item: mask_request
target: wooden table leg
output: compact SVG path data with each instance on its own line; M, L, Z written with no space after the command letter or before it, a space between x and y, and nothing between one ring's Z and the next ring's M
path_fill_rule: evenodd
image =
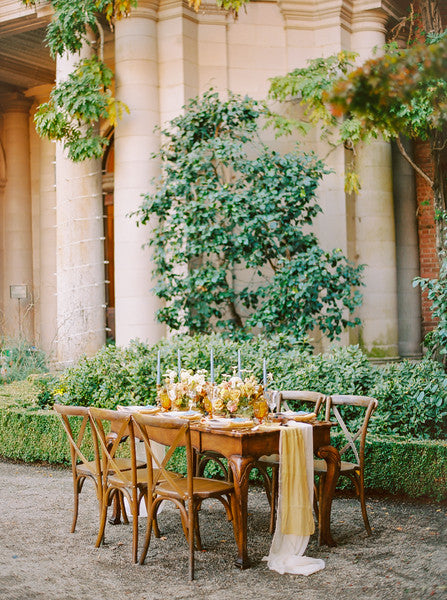
M232 471L235 490L235 502L237 509L237 513L232 517L236 519L237 527L236 541L238 548L238 556L235 561L235 565L242 570L250 567L250 561L247 550L247 513L249 475L254 464L254 458L235 455L229 457L228 461Z
M113 525L117 525L121 523L121 509L119 500L118 493L115 493L113 497L113 505L112 514L109 518L108 520L109 524Z
M329 446L324 446L316 449L316 455L325 460L327 467L327 471L323 478L322 486L320 486L319 503L319 545L335 546L337 545L332 536L330 528L331 507L336 485L339 477L341 460L339 452L335 447Z

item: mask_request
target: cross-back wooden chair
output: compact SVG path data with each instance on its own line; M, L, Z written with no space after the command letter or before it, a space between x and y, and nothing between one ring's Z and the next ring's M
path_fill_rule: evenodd
M278 491L279 462L280 458L278 454L273 454L259 458L256 464L256 466L261 474L266 492L270 505L270 517L269 532L273 533L276 521L276 511ZM280 391L277 395L277 410L280 411L310 409L318 417L320 414L321 408L326 399L325 395L318 392L317 391ZM266 467L271 467L272 473L270 477Z
M353 482L357 496L360 502L363 520L367 534L372 535L366 508L364 486L365 447L368 424L371 416L379 403L375 398L355 395L332 395L327 398L325 419L330 420L334 416L345 439L345 444L340 448L341 461L340 476L346 476ZM319 490L323 489L324 478L326 474L326 464L324 460L314 460L314 473L319 476ZM347 459L351 452L350 460Z
M136 458L134 425L130 413L91 407L89 411L92 422L92 428L96 442L95 446L99 454L102 467L102 492L100 526L96 542L96 548L103 542L108 508L115 496L118 502L123 495L127 499L132 516L133 533L132 550L132 560L137 563L138 553L138 519L141 500L145 497L147 488L147 479L146 468L141 466L144 462L138 462ZM116 455L125 440L127 441L130 449L130 458L120 458ZM110 430L114 432L112 436L108 435ZM123 468L123 460L127 467Z
M171 501L179 509L183 530L187 538L189 546L189 579L194 580L194 538L196 537L198 549L202 549L198 521L198 511L204 499L213 498L218 499L224 506L228 520L232 520L235 536L237 535L237 526L234 517L234 485L230 482L221 481L200 477L194 477L193 449L191 442L190 421L183 419L177 419L169 417L146 415L135 413L133 417L138 426L144 440L148 467L147 471L148 501L147 529L144 546L140 558L140 564L144 563L149 548L153 521L156 517L159 505L164 500ZM185 447L187 467L187 476L179 479L172 477L172 473L168 468L170 459L174 451L181 446ZM161 462L153 453L150 444L151 440L168 446L165 456ZM153 462L158 469L152 468Z
M94 460L88 460L83 450L83 442L90 420L88 408L86 407L55 404L53 408L60 420L67 436L70 450L73 485L74 500L73 517L71 529L71 534L75 531L77 522L79 505L79 496L83 488L84 482L88 478L93 481L100 508L101 510L102 497L101 466L98 454L96 451ZM78 431L75 435L70 419L75 419L80 421L80 426Z

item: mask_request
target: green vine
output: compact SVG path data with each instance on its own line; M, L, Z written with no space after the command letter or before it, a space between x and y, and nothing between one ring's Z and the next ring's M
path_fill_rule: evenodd
M69 157L75 162L101 157L110 140L99 134L99 122L104 119L114 126L118 119L129 109L121 102L116 100L112 95L113 73L103 62L103 31L100 22L102 15L112 29L116 21L128 16L133 8L137 7L137 0L49 0L55 12L48 27L45 40L53 58L67 54L77 54L86 45L90 46L95 54L90 58L80 60L66 80L56 84L51 93L49 101L39 107L35 116L36 129L39 135L54 140L62 141ZM217 0L218 6L231 11L236 15L238 11L249 0ZM19 0L24 6L37 6L42 0ZM189 0L189 4L198 12L202 0Z

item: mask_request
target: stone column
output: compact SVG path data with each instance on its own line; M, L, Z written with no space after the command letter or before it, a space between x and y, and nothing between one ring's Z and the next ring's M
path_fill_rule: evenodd
M36 191L38 208L37 212L38 216L35 226L38 230L37 239L33 240L36 254L34 267L36 296L36 309L35 320L36 342L46 353L51 359L55 359L55 342L57 335L56 268L56 194L55 171L55 156L56 144L46 138L37 137L35 144L38 157L35 176L37 180ZM42 103L48 101L51 86L45 85L28 90L27 95L35 100L34 110Z
M398 354L397 340L398 336L397 311L396 254L390 144L382 140L377 140L358 149L357 166L362 188L355 199L355 214L354 218L356 261L366 265L364 273L363 304L359 310L359 315L362 321L359 341L370 354L379 358L394 357ZM352 49L359 54L359 62L363 62L371 57L373 48L382 46L385 42L385 31L386 15L379 9L354 13L352 24Z
M6 163L6 179L3 198L3 290L4 334L9 337L33 342L33 322L34 318L32 268L31 190L30 183L29 113L31 102L19 93L15 93L2 98L1 103L4 110L3 135Z
M57 208L56 227L57 267L57 360L60 366L64 367L75 361L84 354L93 355L105 342L105 313L104 230L103 219L101 161L96 159L75 163L68 158L62 144L58 143L56 147L56 184ZM77 54L57 59L57 77L59 81L66 78L80 58ZM85 49L82 55L87 57L89 50Z
M4 151L2 131L2 120L0 114L0 336L5 336L4 325L4 294L1 290L5 289L4 272L4 231L5 227L4 202L4 190L6 182L6 161Z
M150 226L137 227L136 220L127 216L139 207L142 201L141 195L151 191L151 179L159 174L159 165L150 155L159 149L159 134L154 132L154 128L159 122L159 109L156 4L148 0L142 0L132 12L130 17L116 22L115 44L116 97L127 105L130 111L117 124L115 134L115 192L114 196L115 224L115 308L116 340L118 345L127 345L131 339L138 338L151 344L159 340L164 335L165 327L157 322L155 314L162 304L152 290L155 284L151 276L153 266L150 249L142 246L149 241L151 233Z
M335 54L345 49L349 44L348 33L350 26L350 12L344 2L335 3L330 0L316 0L311 3L305 0L279 0L279 7L283 14L287 48L288 71L308 65L308 59ZM318 188L318 200L323 212L314 221L313 228L323 248L329 250L340 248L346 256L348 249L347 201L344 185L346 163L346 153L343 147L332 148L325 139L321 139L321 132L318 127L313 129L301 140L300 144L307 144L306 149L314 150L332 172L325 175ZM327 350L331 342L315 330L311 335L315 348L319 351ZM339 337L338 343L345 345L349 344L349 330L344 330ZM303 118L302 110L297 101L295 110L297 117ZM348 310L344 317L349 318Z

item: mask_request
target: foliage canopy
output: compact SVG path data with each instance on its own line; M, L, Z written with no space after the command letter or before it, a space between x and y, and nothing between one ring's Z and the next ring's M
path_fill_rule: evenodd
M418 29L418 39L411 39L407 47L401 48L392 43L385 47L383 55L372 58L355 69L353 62L355 55L344 52L327 58L313 59L306 68L293 71L285 76L272 79L269 94L271 99L282 101L298 99L304 107L305 121L291 121L280 115L270 114L270 119L275 125L279 133L289 133L295 129L306 132L312 124L320 126L323 136L334 146L341 144L353 150L353 161L346 174L346 191L358 191L360 184L355 169L356 143L381 136L388 140L394 140L404 157L419 175L427 181L433 190L436 224L437 249L440 267L439 278L431 280L417 279L415 283L426 289L433 304L434 315L439 319L439 326L429 341L431 350L437 350L447 358L446 345L447 299L445 293L447 286L447 229L446 225L447 205L447 175L445 169L447 162L447 82L445 76L447 69L447 32L442 31L439 4L434 0L422 4L422 30ZM401 141L401 136L429 141L433 167L433 174L427 172L410 157Z
M361 294L351 289L360 285L361 266L356 268L345 259L340 250L324 251L309 228L320 209L316 199L317 185L326 171L321 161L312 154L289 153L283 156L262 143L258 135L262 110L254 99L230 94L227 101L220 100L217 94L209 91L200 98L192 99L182 115L171 121L170 127L162 131L165 141L158 155L163 171L153 194L147 194L137 216L140 223L145 225L152 219L155 227L150 244L153 248L158 284L156 294L166 302L157 317L175 330L185 327L192 332L209 332L214 327L235 336L249 335L256 327L267 333L281 332L299 339L315 327L332 339L340 333L343 327L356 325L359 320L348 317L360 303Z

